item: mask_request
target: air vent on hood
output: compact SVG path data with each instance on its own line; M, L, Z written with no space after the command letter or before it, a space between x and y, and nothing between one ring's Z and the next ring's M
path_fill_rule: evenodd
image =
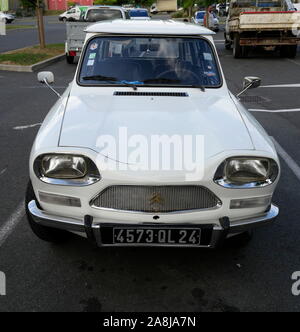
M184 92L146 92L128 91L115 91L114 94L116 96L149 96L168 97L188 97L188 94Z

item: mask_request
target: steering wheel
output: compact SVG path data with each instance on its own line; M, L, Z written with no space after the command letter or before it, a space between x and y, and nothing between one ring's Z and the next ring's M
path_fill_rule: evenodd
M181 69L177 70L171 69L172 70L167 70L157 75L156 79L162 78L171 73L176 73L174 74L178 77L177 73L184 73L192 76L196 83L200 82L199 81L199 78L195 73L190 70L186 69Z

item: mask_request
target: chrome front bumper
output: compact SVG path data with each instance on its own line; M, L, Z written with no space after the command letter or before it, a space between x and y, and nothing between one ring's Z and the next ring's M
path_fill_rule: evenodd
M108 223L93 223L93 217L89 216L85 216L84 220L81 219L69 218L48 214L42 210L38 208L35 200L32 200L28 205L28 209L34 221L38 224L49 227L65 230L72 232L77 232L86 234L87 237L97 243L98 246L114 246L114 244L103 244L101 240L101 227L111 225L112 227L116 224ZM220 219L220 225L212 225L213 229L211 241L209 245L201 246L199 247L213 248L217 247L229 234L238 234L269 223L273 222L279 214L279 208L275 205L272 204L269 210L264 214L254 217L246 219L231 221L226 217ZM170 225L161 225L157 223L148 224L148 226L174 226L174 224ZM189 226L198 227L194 224ZM147 226L147 225L143 223L143 227ZM139 226L139 224L135 224L134 226ZM199 227L204 226L199 224ZM122 226L119 223L118 226Z

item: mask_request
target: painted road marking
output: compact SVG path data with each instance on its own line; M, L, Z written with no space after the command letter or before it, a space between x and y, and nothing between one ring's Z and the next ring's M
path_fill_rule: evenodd
M258 109L248 109L248 111L253 112L259 112L276 113L281 113L296 112L300 112L300 108L296 108L298 109L282 109L274 110Z
M292 63L300 66L300 63L296 61L291 59L288 59L286 60Z
M10 235L21 220L25 213L24 206L24 201L22 201L18 206L14 213L12 214L0 228L0 248L4 243L5 241L8 237Z
M12 128L15 130L22 130L35 127L37 126L41 126L42 123L37 123L35 124L28 125L22 126L18 126Z
M260 88L299 88L300 86L300 84L282 84L280 85L270 85L260 86Z
M0 176L4 174L6 172L7 168L4 168L4 169L0 171Z
M275 137L271 137L275 145L276 149L278 153L289 167L300 182L300 168L298 165L292 158L281 146L274 138Z

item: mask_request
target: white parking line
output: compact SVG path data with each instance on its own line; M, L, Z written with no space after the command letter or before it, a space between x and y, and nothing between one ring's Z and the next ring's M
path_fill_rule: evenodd
M296 61L291 59L288 59L286 60L292 63L300 66L300 63Z
M22 126L18 126L12 128L15 130L22 130L35 127L37 126L41 126L41 123L37 123L35 124L28 125Z
M0 228L0 248L4 243L5 241L8 237L13 231L17 225L21 220L25 213L24 208L24 201L22 201L19 205L15 211L6 221Z
M274 138L273 136L272 139L275 145L276 149L278 153L289 167L300 182L300 168L298 165L292 158L280 145Z
M0 171L0 176L4 174L6 172L7 168L4 168L4 169Z
M299 88L300 86L300 84L282 84L280 85L268 85L260 86L260 88Z
M282 109L274 110L258 109L248 109L248 111L253 112L259 112L276 113L281 113L296 112L300 112L300 108L296 108L298 109Z

